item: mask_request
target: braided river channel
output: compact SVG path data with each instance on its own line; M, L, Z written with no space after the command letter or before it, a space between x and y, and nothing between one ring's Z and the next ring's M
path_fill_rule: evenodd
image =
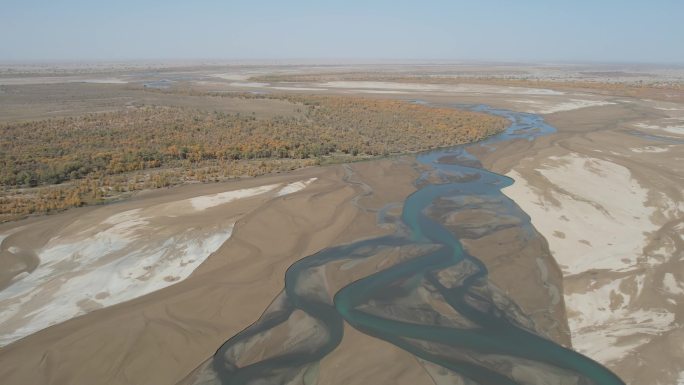
M506 227L517 226L524 236L538 236L528 216L500 190L512 184L513 179L485 170L476 157L468 153L471 146L486 146L510 140L530 140L556 131L539 116L477 105L455 106L506 117L511 123L505 131L480 142L426 152L416 155L421 176L414 182L417 190L400 205L389 205L378 213L378 225L393 225L393 234L328 248L295 262L286 272L284 289L256 322L224 343L213 356L194 373L194 384L316 384L321 368L320 361L338 347L343 337L345 322L363 333L388 342L412 354L425 366L429 366L443 375L441 383L495 385L534 384L576 384L619 385L625 383L602 365L553 341L538 330L519 305L489 281L487 266L469 253L462 243L463 238L478 238ZM490 214L487 221L475 221L447 226L445 217L466 210L480 210ZM331 271L344 272L349 278L336 287L326 280Z

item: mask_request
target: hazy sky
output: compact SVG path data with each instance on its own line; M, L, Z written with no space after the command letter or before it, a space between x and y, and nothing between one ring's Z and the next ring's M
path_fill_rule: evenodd
M230 0L164 1L126 0L0 0L0 61L63 60L190 59L437 59L519 61L616 61L684 63L684 0L593 0L564 0L376 1Z

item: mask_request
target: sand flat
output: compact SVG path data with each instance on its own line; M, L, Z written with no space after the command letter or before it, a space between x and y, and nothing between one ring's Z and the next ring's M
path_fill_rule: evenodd
M537 171L554 187L543 194L536 194L526 180L514 170L506 175L516 180L515 184L503 191L516 200L531 217L535 227L548 233L547 239L557 261L561 266L565 275L577 274L591 269L628 270L634 267L637 259L647 242L646 234L658 228L649 220L657 208L647 206L648 191L632 178L628 169L617 164L595 158L582 157L574 152L560 157L550 157Z
M663 340L682 341L681 317L684 313L684 297L679 291L680 279L666 274L682 270L682 237L678 227L684 219L681 168L676 165L684 150L683 146L630 135L620 130L644 117L635 114L632 123L627 121L619 125L609 121L601 125L584 120L576 110L557 113L551 121L561 132L532 145L534 157L519 160L506 173L517 182L503 191L531 216L533 225L547 238L550 250L562 269L564 277L564 296L574 348L606 365L631 383L653 382L671 383L679 372L671 360L683 353ZM594 109L591 115L596 123L612 116L628 117L629 113L617 113L618 105ZM653 113L655 121L659 113Z
M386 232L375 226L375 214L362 210L350 201L367 193L358 184L345 181L348 174L341 166L302 170L288 175L228 183L230 191L274 184L291 187L287 199L266 199L262 196L239 200L200 212L201 220L237 218L231 237L184 280L133 300L102 308L45 329L7 345L0 353L0 375L7 384L42 383L59 377L69 383L91 383L95 381L108 384L147 383L178 383L216 350L221 343L255 320L282 288L282 278L286 269L296 260L330 245ZM157 204L165 207L194 196L221 193L219 185L177 187L174 193L156 191L127 203L118 204L105 215L92 208L77 210L47 218L40 227L50 229L69 218L80 217L73 212L84 212L102 221L119 213ZM395 180L394 173L407 182L416 178L410 164L381 161L381 168L369 167L370 163L358 163L360 173L354 175L355 181L364 177L366 168L385 176L385 181ZM374 195L377 199L402 200L414 189L410 182L399 188L382 182ZM46 353L49 361L60 360L60 367L36 371ZM126 213L108 221L113 224L142 215L145 209ZM84 367L79 357L86 356L92 364ZM124 231L133 231L135 226L125 225ZM269 242L263 242L264 234L269 234ZM350 351L342 354L353 358L354 353ZM183 227L192 224L187 220L183 220ZM106 341L92 335L107 336ZM307 181L311 181L304 189L299 188Z
M516 103L521 104L519 110L531 113L542 114L549 114L558 112L569 111L583 108L609 105L614 104L613 102L597 99L575 99L577 98L553 100L540 98L541 99L520 99L513 101Z
M112 208L95 209L84 216L60 223L61 227L41 246L39 241L32 243L33 249L29 250L19 242L4 239L13 233L15 237L30 236L31 226L25 228L26 236L20 230L4 234L0 240L4 252L17 255L26 252L36 253L39 262L36 268L16 275L0 295L0 347L50 326L104 307L127 301L164 288L185 279L230 237L236 220L240 218L231 213L235 208L224 206L229 203L260 196L262 204L270 199L295 193L304 189L317 178L310 178L299 181L273 184L229 191L152 205L142 208L125 209L127 205L123 204ZM214 209L214 220L203 220L202 211L210 208Z
M323 88L358 89L387 90L397 90L421 92L437 92L460 93L488 93L501 94L524 95L563 95L564 92L545 89L521 87L495 86L475 84L446 85L442 84L407 83L391 82L369 81L329 81L331 82L318 83L317 86Z

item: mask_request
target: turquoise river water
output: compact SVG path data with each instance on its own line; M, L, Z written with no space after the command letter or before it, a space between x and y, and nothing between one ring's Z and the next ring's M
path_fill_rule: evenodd
M362 332L395 345L419 358L459 375L472 383L500 385L554 383L567 384L625 385L616 375L595 361L556 343L527 327L509 310L516 306L503 307L487 289L487 267L466 252L458 235L430 214L458 207L478 208L486 204L502 216L519 218L519 222L531 229L528 216L502 193L501 189L512 184L513 180L482 168L477 159L468 152L470 146L484 146L515 139L529 140L556 131L536 115L479 106L455 106L505 117L512 123L505 131L482 142L422 153L416 157L424 172L416 182L418 189L403 202L401 215L393 219L397 229L395 234L329 248L298 261L287 270L284 291L258 321L226 342L206 366L213 383L229 384L270 383L315 383L319 362L340 344L345 322ZM325 288L313 278L318 269L336 261L362 261L388 250L411 250L411 257L355 281L337 291L332 302L319 295ZM252 347L270 336L269 332L286 324L295 311L303 312L313 323L315 332L308 339L258 361L240 364L240 357ZM451 322L428 304L407 306L407 302L414 301L421 287L449 306L461 321ZM515 365L536 368L537 376L516 375ZM460 276L455 282L444 279L445 271ZM383 210L378 217L381 223L391 221Z

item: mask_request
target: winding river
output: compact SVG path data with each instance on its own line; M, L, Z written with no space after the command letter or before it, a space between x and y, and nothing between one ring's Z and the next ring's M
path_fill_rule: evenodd
M405 200L401 213L393 217L382 209L377 217L380 224L393 223L397 229L394 234L330 248L300 260L291 266L286 273L284 290L254 324L224 343L211 360L196 372L195 384L316 383L320 360L335 349L342 340L345 322L362 332L393 344L426 362L434 364L451 374L481 385L538 384L542 383L624 385L617 376L593 360L555 343L535 330L534 324L515 303L489 282L487 268L482 262L469 254L462 244L463 236L482 236L509 226L516 226L530 238L538 236L527 215L500 191L514 182L510 178L485 170L468 149L514 139L530 139L556 131L538 116L477 105L461 107L505 117L512 123L505 131L482 142L423 153L416 157L423 173L416 181L417 190ZM390 255L396 256L387 267L359 277L337 289L331 302L325 277L326 267L352 270L369 261L377 261ZM445 214L461 210L488 210L497 219L484 223L476 222L449 227L443 219Z

